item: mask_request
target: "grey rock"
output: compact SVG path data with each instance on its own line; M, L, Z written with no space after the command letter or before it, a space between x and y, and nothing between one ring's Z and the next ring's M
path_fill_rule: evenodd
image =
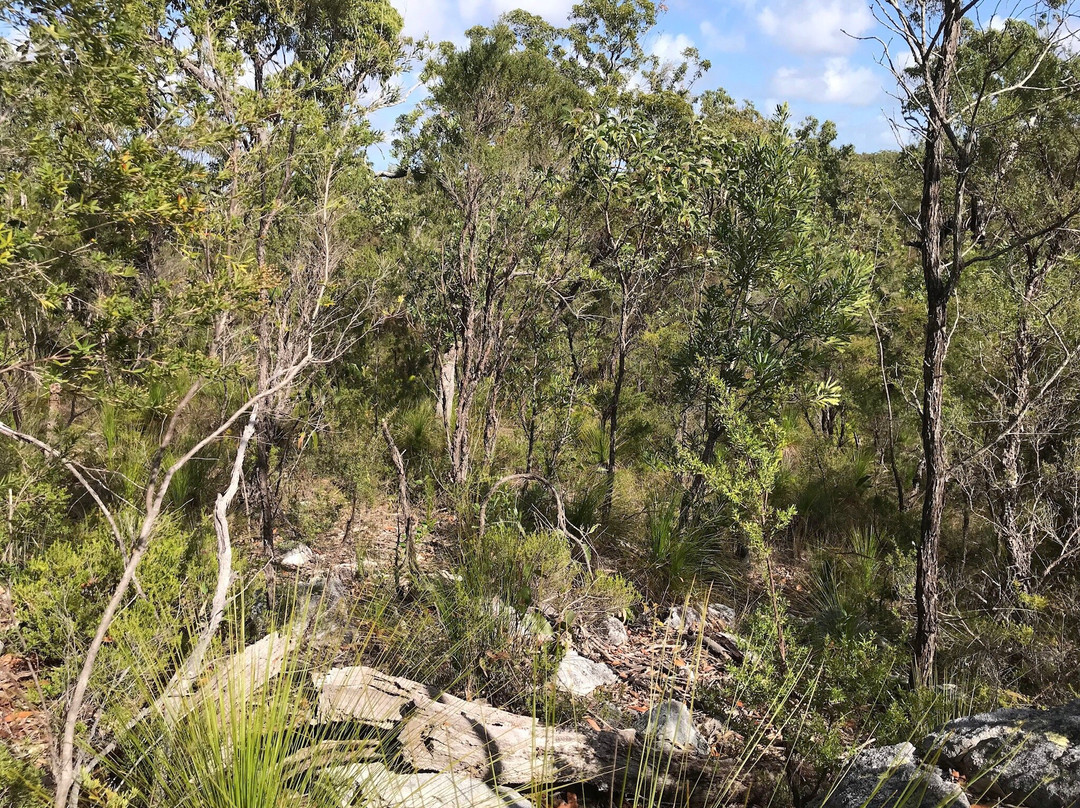
M590 627L590 633L598 639L611 646L618 647L626 645L629 641L629 634L624 624L614 616L608 616L599 620Z
M890 808L901 805L911 808L944 808L969 808L970 803L957 783L946 780L939 769L916 758L915 747L907 742L892 746L868 749L859 753L849 762L845 774L826 800L822 808Z
M377 761L329 768L322 771L318 780L319 788L344 808L354 805L362 805L366 808L442 808L446 806L469 806L473 808L533 808L532 803L520 794L507 788L491 785L472 777L451 772L431 773L397 773Z
M609 667L601 663L594 662L582 656L571 648L560 662L555 678L556 684L559 689L578 697L587 696L600 687L613 684L619 680Z
M297 570L309 564L315 560L315 554L306 544L299 544L279 559L278 563L283 569L290 570Z
M732 607L722 604L710 604L707 610L707 615L709 619L718 621L726 628L730 628L734 626L737 620L737 615L735 611Z
M1041 808L1067 808L1080 805L1080 699L1064 706L1050 709L1021 708L1000 710L953 720L937 733L928 736L920 745L924 755L939 755L941 765L955 769L968 779L970 796Z
M666 700L654 706L639 718L635 726L636 730L652 742L662 744L664 748L671 747L679 750L694 751L702 751L708 744L694 726L692 713L686 704L673 700Z
M672 606L664 623L669 628L686 632L696 632L702 627L702 613L700 609L694 607ZM723 604L710 604L705 610L706 620L718 622L724 629L733 627L737 619L736 611L731 607Z
M669 628L686 632L691 632L696 630L700 624L701 620L701 616L699 612L692 607L674 606L670 608L668 616L664 624Z

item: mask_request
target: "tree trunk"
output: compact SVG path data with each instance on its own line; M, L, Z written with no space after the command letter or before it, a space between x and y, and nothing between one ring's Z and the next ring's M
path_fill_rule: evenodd
M926 67L931 81L927 90L933 97L926 125L919 224L921 261L927 300L923 373L923 391L921 428L925 468L922 515L916 567L916 628L914 642L913 684L923 686L932 681L939 629L939 554L947 474L944 440L943 408L944 402L944 363L949 339L947 319L948 303L961 274L963 218L962 203L966 155L958 154L957 178L951 224L952 253L947 264L944 253L946 213L942 197L942 172L945 161L946 130L951 88L954 79L964 7L956 0L945 0L941 28L941 45L935 61Z
M398 479L399 510L401 520L398 539L395 549L394 572L395 588L400 596L408 595L412 582L420 575L415 548L415 519L412 509L408 489L407 471L403 456L396 444L389 428L388 422L384 419L380 424L382 432L388 446Z
M947 299L943 297L928 305L923 380L924 387L922 427L922 438L925 461L925 483L920 538L917 554L916 583L916 611L917 621L914 645L915 655L914 681L924 686L931 681L938 637L939 548L945 497L946 476L943 425L944 360L947 346Z
M1010 367L1007 421L1011 426L1003 441L1001 467L1003 486L1001 493L1001 529L1007 556L1006 581L1006 596L1016 600L1022 595L1030 594L1033 580L1032 561L1034 550L1030 533L1024 530L1020 516L1021 480L1021 455L1023 440L1024 416L1031 404L1031 374L1032 340L1028 311L1040 288L1038 271L1033 265L1027 273L1024 291L1019 307Z

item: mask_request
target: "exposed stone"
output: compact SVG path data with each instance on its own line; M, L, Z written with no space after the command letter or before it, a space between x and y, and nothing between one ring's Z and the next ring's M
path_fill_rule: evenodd
M983 802L1003 800L1012 804L1044 808L1064 808L1080 804L1080 699L1064 706L1045 710L1027 708L1000 710L954 720L937 733L926 738L920 746L924 756L938 756L941 765L955 769L969 781L969 795Z
M737 620L737 615L735 611L732 607L722 604L710 604L707 610L707 615L710 620L714 620L722 624L723 627L729 629L733 627Z
M358 763L324 770L320 779L322 788L330 789L343 808L358 804L373 808L432 808L436 806L469 806L473 808L533 808L532 803L516 791L503 787L490 785L476 778L452 772L403 774L391 770L382 763Z
M673 700L666 700L654 706L637 720L635 729L653 743L660 743L665 749L671 747L675 749L687 751L703 751L707 743L694 726L693 716L686 704Z
M313 562L315 558L314 552L306 544L299 544L279 559L278 562L279 566L287 570L297 570Z
M619 679L607 665L591 661L570 649L562 659L556 672L556 683L559 689L578 697L587 696L600 687L613 684Z
M692 607L674 606L670 608L668 616L664 624L669 628L680 631L689 632L695 631L700 624L701 618L700 613Z
M696 632L701 628L702 622L701 610L693 607L672 606L664 623L669 628L686 632ZM706 621L720 624L720 628L729 629L734 626L737 619L736 611L731 607L723 604L711 604L705 609Z
M629 635L624 623L614 616L606 616L589 627L590 633L605 644L616 647L621 647L629 643Z
M943 777L941 770L916 758L914 745L905 742L897 745L865 750L857 754L851 761L844 776L825 802L823 808L892 808L898 804L910 808L969 808L969 801L958 784Z

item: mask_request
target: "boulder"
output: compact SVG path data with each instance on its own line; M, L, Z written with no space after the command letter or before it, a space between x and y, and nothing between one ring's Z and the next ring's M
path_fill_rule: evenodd
M619 679L607 665L591 661L570 649L562 659L556 672L555 680L558 688L574 696L581 697L587 696L600 687L616 683Z
M326 769L321 773L320 788L329 789L335 800L344 808L357 804L373 808L433 808L437 806L469 806L473 808L533 808L532 803L516 791L498 786L493 786L473 777L452 772L428 773L399 773L378 762L366 762Z
M920 746L924 756L936 756L942 765L956 770L968 781L968 794L980 802L1004 801L1012 804L1043 808L1063 808L1080 805L1080 699L1064 706L1050 709L1006 709L957 719L945 725L941 731L926 738Z
M589 628L590 634L607 645L617 647L625 646L629 641L629 635L624 623L614 616L607 616L592 624Z
M705 751L706 741L695 728L691 711L684 703L673 700L666 700L654 706L639 718L635 728L649 742L660 745L665 750L674 749L682 751Z
M823 808L892 808L901 804L907 808L969 808L970 804L959 784L944 777L941 770L918 759L914 745L906 742L897 745L864 750L856 755L849 763L843 776L824 803Z
M315 560L315 553L306 544L299 544L288 552L278 560L279 566L287 570L297 570L309 564Z

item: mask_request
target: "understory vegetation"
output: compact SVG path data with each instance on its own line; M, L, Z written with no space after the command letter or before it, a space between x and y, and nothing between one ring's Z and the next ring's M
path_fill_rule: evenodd
M868 154L837 144L836 126L695 89L710 65L691 47L673 64L645 49L662 9L648 0L584 0L561 28L520 10L471 31L463 45L409 40L388 0L307 0L291 3L180 0L0 0L0 713L0 805L258 808L342 805L341 788L318 775L347 751L396 740L316 723L319 675L356 663L558 726L627 724L640 706L626 677L582 699L554 685L561 661L607 617L664 636L669 611L730 607L727 669L701 628L648 664L653 702L675 698L723 725L732 795L746 771L773 771L770 789L744 802L805 807L823 799L856 748L919 738L954 717L1004 706L1059 704L1080 695L1080 298L1080 60L1067 4L977 25L977 3L876 3L901 104L902 148ZM269 637L285 649L257 685L233 677L230 659ZM392 133L376 132L370 116L393 106L403 111ZM664 803L643 779L626 804ZM393 143L391 167L371 163L383 135ZM427 94L406 104L405 85L419 78ZM534 805L559 804L538 785Z

